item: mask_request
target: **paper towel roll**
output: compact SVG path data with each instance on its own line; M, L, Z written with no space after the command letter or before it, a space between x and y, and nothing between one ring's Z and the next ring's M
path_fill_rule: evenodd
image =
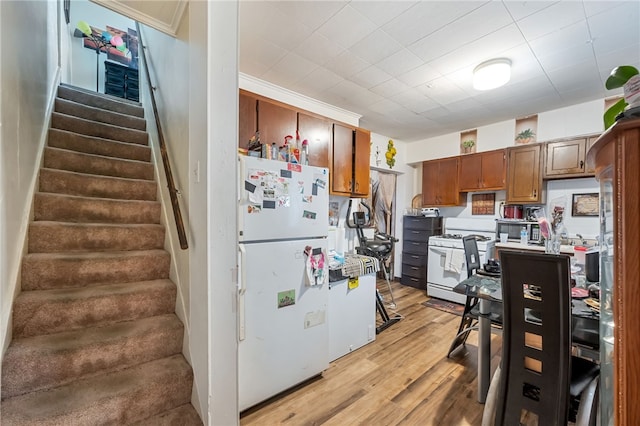
M345 243L345 229L342 227L338 227L336 230L335 238L336 248L336 252L341 255L345 254L344 253Z

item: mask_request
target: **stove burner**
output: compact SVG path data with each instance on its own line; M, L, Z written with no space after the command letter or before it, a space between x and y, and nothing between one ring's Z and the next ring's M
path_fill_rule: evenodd
M460 234L443 234L439 236L440 238L449 239L462 239L462 235Z
M491 240L491 238L486 236L475 234L470 234L475 237L476 241L487 241Z

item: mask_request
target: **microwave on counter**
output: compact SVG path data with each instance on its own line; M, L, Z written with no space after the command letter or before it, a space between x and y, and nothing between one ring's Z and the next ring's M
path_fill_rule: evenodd
M527 232L529 244L543 244L543 239L538 222L519 220L514 220L498 219L496 222L496 241L500 241L500 234L504 233L508 233L508 241L516 242L520 242L520 233L522 228L525 227Z

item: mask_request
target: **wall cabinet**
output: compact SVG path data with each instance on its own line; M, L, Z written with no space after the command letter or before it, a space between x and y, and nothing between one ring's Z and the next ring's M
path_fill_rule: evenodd
M285 136L289 135L295 138L297 123L297 112L293 109L288 108L285 106L260 99L257 100L257 118L258 130L260 134L260 139L263 144L267 143L271 145L274 141L279 146L283 146Z
M403 234L402 267L401 284L425 290L427 289L428 240L430 236L442 234L442 217L404 216L403 223Z
M490 151L476 154L464 155L460 157L459 180L459 191L466 192L504 189L505 185L506 167L506 150L502 150Z
M257 98L248 92L240 90L239 95L239 136L238 143L240 148L247 148L250 140L255 134L258 128L257 123Z
M308 159L309 165L330 168L329 156L331 137L331 123L329 120L310 115L302 112L298 112L298 129L301 140L307 139L309 146L309 157Z
M586 153L597 137L590 137L567 140L547 142L545 145L545 159L544 178L549 179L592 176L594 174L594 170L587 167L586 162Z
M506 204L537 204L543 202L541 164L541 143L507 149L508 153L507 174L508 174Z
M369 183L370 169L369 165L370 145L370 132L363 129L358 129L340 124L334 123L333 128L332 165L330 172L331 188L331 194L350 196L368 197L369 192Z
M357 197L367 197L369 193L370 165L370 131L340 123L334 123L329 119L306 111L302 111L290 106L241 89L239 93L239 148L247 148L249 140L259 131L261 143L283 145L285 136L290 135L295 139L297 129L302 140L306 139L309 144L309 165L330 168L330 194Z
M459 189L458 177L459 157L452 157L443 159L427 161L423 162L422 179L422 202L423 206L456 206L462 204L462 199Z

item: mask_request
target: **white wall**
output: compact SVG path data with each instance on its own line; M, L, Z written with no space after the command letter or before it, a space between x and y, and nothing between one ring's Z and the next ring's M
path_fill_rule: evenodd
M0 6L0 212L0 336L3 354L11 339L10 320L11 306L19 287L19 269L24 248L34 189L46 135L53 96L58 80L58 15L56 2L41 2L1 1ZM34 29L38 39L34 42Z
M231 425L239 423L237 399L237 321L235 304L237 296L237 184L238 110L238 2L190 2L191 36L191 66L199 68L190 74L190 91L192 99L190 106L190 139L193 146L198 146L189 154L192 171L197 161L207 161L200 173L205 184L192 189L193 210L200 207L194 201L200 197L205 204L198 214L198 222L192 225L204 237L195 243L207 245L198 248L198 257L192 260L192 271L208 266L206 280L193 276L192 299L193 326L206 319L210 332L209 343L210 355L208 359L210 387L208 396L210 400L208 424ZM200 110L196 109L205 95L208 103ZM206 19L205 26L195 26L193 21ZM207 122L209 127L200 130L199 125ZM201 292L205 282L208 295ZM203 90L203 82L207 82L208 90ZM199 256L208 250L207 258Z
M537 141L542 142L549 140L577 136L602 132L604 128L602 117L604 110L604 100L596 100L555 110L538 113ZM427 160L459 155L460 132L456 132L407 144L407 156L411 165ZM477 153L507 147L514 145L515 126L516 118L483 126L477 128Z
M72 1L70 9L70 21L64 36L71 47L71 60L65 63L68 68L63 76L63 81L79 87L94 91L96 90L96 75L98 79L98 92L104 93L104 62L107 58L107 53L100 53L98 60L98 72L96 72L96 51L83 47L84 39L72 37L79 21L84 21L93 27L106 30L106 25L125 31L130 28L135 30L135 22L130 19L89 1Z
M189 154L190 150L189 115L190 104L189 81L189 15L184 14L175 38L149 27L141 26L141 38L147 48L146 53L153 86L157 88L154 93L175 186L179 193L179 202L188 242L193 238L189 219L190 203L190 177ZM161 154L150 94L142 58L140 58L140 74L141 100L145 108L148 130L156 168L156 178L163 207L162 222L166 230L165 248L171 253L170 279L177 285L176 313L185 326L183 352L188 361L192 364L192 352L206 349L201 343L207 341L207 333L194 337L190 307L190 251L181 249ZM201 372L194 369L195 381L193 403L197 410L202 413L201 401L198 395L208 393L208 374L206 370Z

